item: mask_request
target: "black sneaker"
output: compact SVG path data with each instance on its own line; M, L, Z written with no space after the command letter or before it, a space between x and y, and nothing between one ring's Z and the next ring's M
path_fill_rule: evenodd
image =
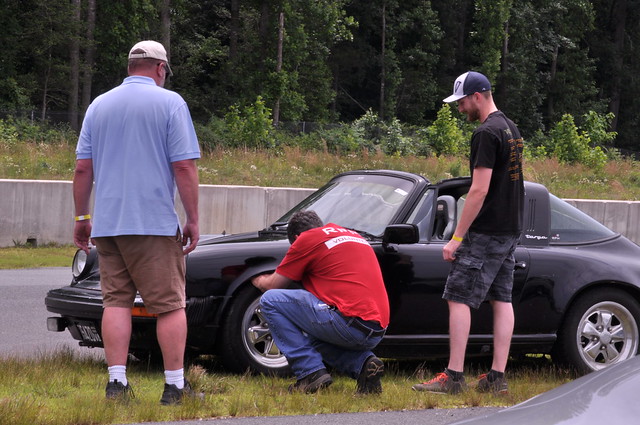
M437 374L434 378L429 381L413 385L412 389L416 391L424 391L443 394L456 394L468 390L463 376L460 380L456 381L446 372L442 372Z
M357 387L356 394L369 394L373 393L377 394L382 393L381 378L384 373L384 365L382 361L375 356L372 356L367 359L357 380Z
M160 402L163 405L172 405L181 404L186 397L197 398L201 399L205 396L201 393L196 393L191 387L188 381L185 378L184 383L184 388L180 389L175 385L165 383L163 393Z
M326 369L322 369L308 375L294 383L289 386L289 392L294 392L313 393L317 392L320 388L325 388L332 384L332 378Z
M116 400L120 399L123 400L127 400L134 397L133 391L131 387L128 382L126 386L117 380L107 382L106 390L105 391L107 399L112 400Z
M488 381L488 374L481 374L476 387L477 391L485 393L502 394L508 394L508 384L506 378L502 377L496 379L492 381Z

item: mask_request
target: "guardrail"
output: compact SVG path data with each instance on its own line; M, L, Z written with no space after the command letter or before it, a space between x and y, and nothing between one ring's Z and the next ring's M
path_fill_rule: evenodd
M72 243L73 221L74 212L73 208L72 183L67 181L15 180L0 180L0 246L5 247L28 243L41 244L52 242L63 244ZM200 230L202 234L235 233L260 229L275 221L295 205L316 189L278 188L248 186L200 185L199 202L200 212ZM571 199L568 202L582 210L613 230L624 235L640 245L640 202L587 200ZM184 217L184 213L179 202L177 208L180 217Z

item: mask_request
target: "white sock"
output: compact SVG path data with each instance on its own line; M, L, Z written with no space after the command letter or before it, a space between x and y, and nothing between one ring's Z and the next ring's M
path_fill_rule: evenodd
M184 388L184 369L180 369L176 370L164 370L165 379L166 383L170 385L175 385L179 389Z
M115 365L108 367L109 379L110 383L111 382L116 380L126 386L128 383L126 376L126 365Z

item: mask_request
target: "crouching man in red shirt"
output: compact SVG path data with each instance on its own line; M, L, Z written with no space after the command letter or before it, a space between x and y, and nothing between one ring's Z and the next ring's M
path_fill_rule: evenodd
M380 268L375 254L369 243L356 232L331 224L325 225L314 211L302 211L294 214L289 221L288 236L291 246L282 262L273 274L256 276L253 280L254 286L265 292L260 300L261 309L269 325L276 344L286 357L298 381L288 387L290 391L313 393L332 384L332 379L324 363L357 380L357 394L382 393L381 380L385 365L371 351L381 341L389 321L389 303ZM304 289L285 289L294 281L301 281Z

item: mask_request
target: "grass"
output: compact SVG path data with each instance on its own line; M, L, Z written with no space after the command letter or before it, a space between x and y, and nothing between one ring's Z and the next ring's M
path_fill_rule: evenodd
M317 188L340 172L357 169L394 169L418 173L433 181L468 174L468 159L461 157L442 157L390 156L368 153L340 155L315 151L305 151L298 148L283 148L270 150L220 149L204 153L198 164L201 184ZM624 160L611 161L601 170L595 170L579 164L574 165L562 164L554 159L526 160L524 172L526 179L543 184L552 192L562 198L640 200L640 161ZM74 145L67 142L49 143L22 142L9 144L0 142L0 179L31 179L72 180L74 163Z
M443 364L386 361L387 372L383 380L384 391L381 396L353 397L355 381L338 375L333 386L317 395L288 394L286 390L292 380L261 376L237 375L221 372L214 359L201 359L200 364L189 371L189 378L196 388L206 393L206 400L172 408L160 408L158 404L163 380L162 372L148 367L141 363L132 363L127 374L137 397L125 407L104 401L106 367L102 360L91 356L80 356L69 350L42 354L32 359L0 358L0 425L43 424L61 425L122 423L244 416L300 415L307 414L485 406L509 406L553 388L574 378L571 374L554 367L548 357L529 357L512 362L509 370L510 394L502 398L470 391L460 396L447 396L412 392L411 385L429 378L442 369ZM0 268L20 268L68 266L75 249L71 246L53 246L37 247L20 246L0 249ZM472 365L467 376L475 376L487 368Z
M441 370L441 365L433 363L387 362L387 371L383 379L383 393L379 395L354 396L355 381L343 376L334 376L334 385L314 395L290 394L286 391L292 379L261 376L225 374L207 359L189 369L187 376L195 389L205 393L205 400L190 400L181 406L161 407L159 403L163 381L162 371L152 369L141 363L131 364L128 369L128 379L133 387L136 398L125 404L105 400L106 368L102 362L94 357L75 354L70 350L62 350L29 360L10 358L0 360L0 424L25 425L39 424L60 425L122 423L229 417L264 416L422 409L512 405L575 378L566 372L554 368L547 357L532 357L515 363L508 373L510 393L504 397L478 393L474 390L455 396L413 392L411 386ZM477 371L469 370L472 377Z
M74 245L52 245L54 244L40 247L33 247L26 245L19 245L12 247L8 247L0 248L0 269L18 269L31 268L54 267L70 267L72 262L73 256L77 249Z

